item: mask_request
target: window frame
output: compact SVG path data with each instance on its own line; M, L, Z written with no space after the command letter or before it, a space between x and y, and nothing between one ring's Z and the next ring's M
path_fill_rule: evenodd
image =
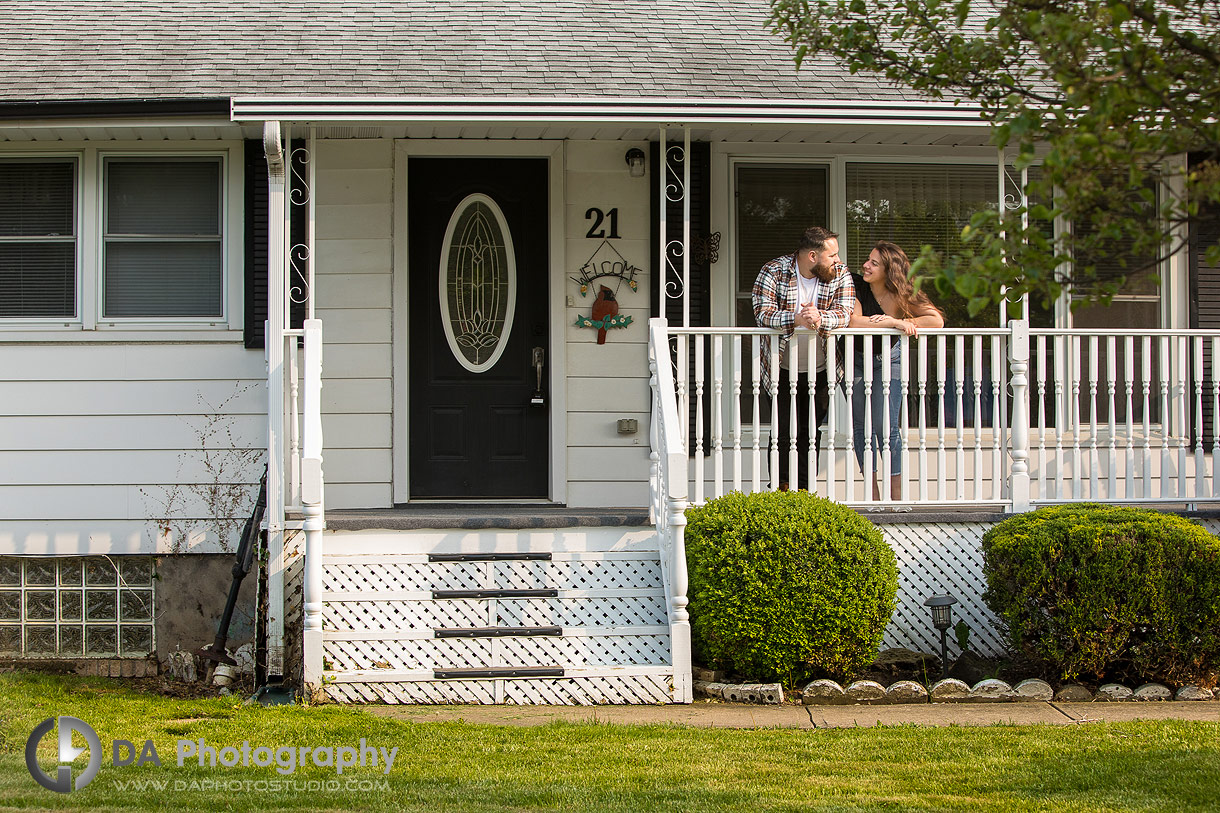
M27 144L14 151L0 149L0 159L70 159L76 163L75 217L76 251L76 317L0 317L0 333L10 340L29 339L78 341L85 337L126 341L225 341L240 340L243 334L244 258L244 202L243 143L234 139L192 143L178 141L154 142L58 143L43 150ZM105 317L103 313L103 281L105 250L105 160L110 158L172 160L219 159L220 171L221 316Z
M82 307L81 282L81 270L84 259L82 235L83 217L83 162L79 152L59 150L51 151L33 151L23 150L19 152L0 152L0 162L66 162L73 166L73 212L71 241L74 245L74 307L72 316L34 316L0 317L0 328L17 328L70 327L81 322ZM0 242L17 242L9 238L0 238Z

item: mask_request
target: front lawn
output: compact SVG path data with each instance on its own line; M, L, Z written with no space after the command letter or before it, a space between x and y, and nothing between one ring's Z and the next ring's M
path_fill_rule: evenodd
M0 808L179 810L596 811L937 811L1200 811L1220 809L1220 723L1193 722L928 728L906 727L816 730L712 730L681 727L559 723L531 728L391 721L348 706L248 708L238 698L187 700L137 694L120 681L11 673L0 675ZM47 717L75 716L95 729L104 751L100 772L87 787L64 795L36 785L23 756L30 732ZM398 749L389 775L378 767L318 767L307 752L305 765L288 768L274 759L301 756L300 747L321 748L321 761L353 760L362 737L369 748ZM112 741L129 740L139 752L151 738L161 765L112 766ZM201 739L223 759L239 760L233 767L200 767L194 755L178 765L179 742L198 748ZM48 734L39 746L42 771L55 776L56 739ZM73 764L73 777L83 772L88 754Z

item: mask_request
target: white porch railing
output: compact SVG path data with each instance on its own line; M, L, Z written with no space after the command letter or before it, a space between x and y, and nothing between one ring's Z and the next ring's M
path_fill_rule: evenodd
M781 455L787 455L790 471L809 466L811 491L857 507L992 507L1016 513L1033 505L1076 500L1186 504L1220 502L1213 463L1220 452L1220 378L1220 332L1159 330L1133 335L1119 331L1031 329L1021 320L1002 328L924 330L911 339L895 331L841 330L828 343L803 330L791 342L790 361L812 381L823 354L832 384L820 451L811 424L805 446L779 437L779 410L796 416L797 385L780 393L777 375L768 390L762 385L762 337L779 333L757 328L668 328L664 319L652 320L649 356L670 361L674 415L658 410L671 396L664 376L654 375L654 421L664 423L653 435L682 448L689 488L674 489L681 466L671 461L666 487L697 504L733 490L754 491L774 488ZM860 364L865 359L893 357L901 373L891 378L888 365ZM778 342L770 341L770 369L779 371ZM876 411L878 432L869 431Z
M658 531L662 575L670 630L672 664L674 669L673 702L688 703L693 701L690 622L687 607L687 568L684 536L687 502L686 450L682 442L676 399L673 372L668 356L664 319L652 319L650 325L649 362L651 387L654 394L652 401L650 470L650 513Z

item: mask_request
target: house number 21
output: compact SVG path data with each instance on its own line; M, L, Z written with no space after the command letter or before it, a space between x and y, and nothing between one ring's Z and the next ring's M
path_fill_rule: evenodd
M618 208L612 208L608 212L604 212L599 208L594 207L587 210L584 219L593 221L586 235L587 238L597 238L616 239L620 238L618 231ZM606 229L602 227L605 220L609 220L609 234L606 234Z

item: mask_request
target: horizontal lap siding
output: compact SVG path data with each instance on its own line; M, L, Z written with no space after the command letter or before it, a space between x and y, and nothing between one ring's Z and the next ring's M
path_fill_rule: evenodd
M591 207L608 214L601 226L609 235L609 210L616 208L619 239L607 240L627 262L642 269L649 268L649 195L654 192L655 176L632 178L627 171L623 155L633 145L622 142L570 142L567 147L565 189L565 276L563 286L565 300L571 303L564 311L567 377L567 504L579 507L641 507L648 504L650 402L647 359L648 271L637 274L638 287L635 291L611 278L598 280L585 298L571 279L600 246L603 239L586 236L595 220L585 217ZM599 283L616 290L621 315L630 315L634 321L626 327L608 330L605 344L597 345L597 330L576 327L577 315L589 317ZM638 432L628 435L617 434L617 420L625 418L638 420Z
M374 508L391 506L392 454L392 301L393 190L392 141L386 140L321 140L316 149L316 316L323 321L324 350L322 399L327 508Z
M245 350L240 344L60 343L5 345L5 398L0 401L0 548L18 553L153 552L155 548L153 519L173 492L189 522L202 522L208 512L194 488L217 479L206 470L201 433L222 428L227 439L208 442L212 450L231 444L243 452L265 449L265 361L261 350ZM257 466L234 469L232 458L225 468L253 500L259 474ZM209 536L203 547L216 551L217 540Z

